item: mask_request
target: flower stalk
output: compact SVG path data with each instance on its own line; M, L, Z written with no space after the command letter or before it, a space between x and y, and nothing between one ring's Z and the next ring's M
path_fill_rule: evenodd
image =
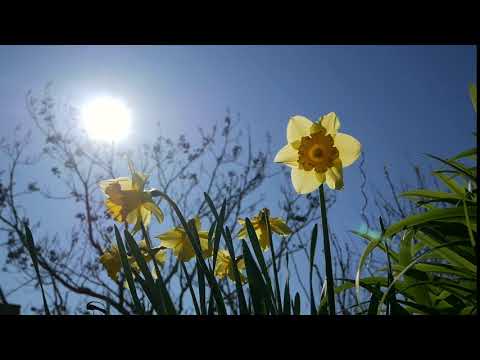
M335 315L336 313L335 309L334 288L333 276L331 256L327 216L326 209L326 205L324 193L323 184L319 188L320 202L322 223L324 244L324 250L326 271L327 291L328 306L330 315Z

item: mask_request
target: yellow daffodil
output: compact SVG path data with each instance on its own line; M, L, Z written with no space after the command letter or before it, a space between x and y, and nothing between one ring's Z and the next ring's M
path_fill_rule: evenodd
M288 144L281 149L276 155L274 162L282 163L292 168L291 179L296 192L300 194L306 194L316 190L324 181L332 189L339 190L343 188L343 167L347 167L357 160L361 153L361 143L350 135L339 133L340 121L335 113L331 112L323 116L315 123L302 116L293 116L289 121L287 128L287 138Z
M122 268L120 253L117 245L113 244L109 249L105 250L103 254L100 257L100 261L106 269L109 276L112 280L117 280L118 274ZM166 254L165 249L159 247L155 248L152 248L156 261L161 265L163 265L166 259ZM145 240L141 240L138 245L142 254L147 262L153 260L148 251L147 245ZM133 256L127 256L127 258L131 267L138 271L141 271Z
M217 258L215 266L214 275L221 279L222 278L228 277L230 280L235 281L233 262L228 251L226 250L218 250ZM241 258L236 261L241 283L245 283L247 280L245 276L240 271L245 269L245 262L243 258Z
M116 280L119 273L122 267L119 250L117 245L113 244L110 249L105 250L104 252L100 257L100 261L106 269L109 276L111 279Z
M160 240L163 247L172 249L174 254L179 260L184 262L188 261L195 256L195 252L191 243L183 227L179 226L172 229L156 237ZM208 243L208 231L201 231L201 225L200 220L197 216L195 219L195 226L199 236L202 252L204 257L208 257L212 255L212 249Z
M105 204L109 212L115 221L123 223L135 224L134 228L132 232L135 233L141 229L140 220L147 226L150 221L152 212L159 222L163 222L164 215L160 209L155 203L149 191L145 191L144 188L147 176L137 172L130 166L132 174L132 178L123 177L109 180L101 181L99 185L101 189L107 197Z
M267 212L267 216L269 213L269 209L262 209L258 215L254 216L251 220L252 225L255 230L257 236L262 250L266 250L270 244L266 223L262 219L264 212ZM286 236L292 233L291 229L290 229L282 219L278 217L272 218L268 216L269 220L272 233L276 233L281 236ZM237 221L242 227L237 236L241 239L247 238L248 234L244 218Z

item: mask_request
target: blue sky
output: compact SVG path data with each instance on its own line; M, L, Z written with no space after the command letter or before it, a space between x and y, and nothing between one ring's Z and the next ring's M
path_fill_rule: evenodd
M0 107L1 135L9 136L18 122L31 123L24 105L24 97L27 90L40 91L49 80L54 81L54 91L77 106L98 95L105 94L123 98L133 110L135 130L128 142L135 143L148 139L157 122L161 123L163 132L175 138L181 133L189 134L198 126L208 126L223 119L227 107L235 114L240 112L242 124L250 126L256 140L261 141L267 131L271 134L274 151L284 146L286 124L290 116L300 114L315 120L321 115L335 110L342 123L341 131L351 134L361 141L366 157L366 170L371 181L378 179L377 185L382 186L383 165L389 165L395 179L408 180L413 175L408 161L421 165L430 164L424 154L431 153L440 156L452 155L474 145L475 117L468 95L468 84L476 82L476 46L262 46L0 46ZM361 180L357 163L345 170L345 190L338 194L337 203L330 213L331 224L341 231L357 228L361 220L359 214L362 202L359 190ZM273 207L280 180L274 180L265 192L268 206ZM54 221L38 204L32 203L31 212L41 218L46 226ZM49 181L45 171L37 174L24 174L26 180ZM0 273L0 283L9 282ZM0 169L6 161L0 156ZM20 297L12 296L12 302Z

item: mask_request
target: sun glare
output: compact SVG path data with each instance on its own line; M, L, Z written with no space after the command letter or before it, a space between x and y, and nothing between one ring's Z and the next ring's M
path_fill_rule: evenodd
M90 137L93 139L102 141L115 142L122 140L129 134L131 121L131 110L121 101L112 97L104 96L95 99L83 106L81 114L84 127Z

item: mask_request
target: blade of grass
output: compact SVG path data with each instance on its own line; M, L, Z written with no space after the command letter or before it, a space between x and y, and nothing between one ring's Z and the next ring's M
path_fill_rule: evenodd
M300 315L301 311L301 305L300 294L297 292L296 292L294 300L293 311L294 315Z
M243 254L245 261L248 282L251 294L254 313L263 315L265 314L272 313L273 308L271 304L271 300L267 290L260 271L257 266L249 249L244 239L242 242Z
M254 228L249 218L245 218L245 222L248 236L250 240L251 245L261 270L261 272L268 287L269 294L271 298L274 305L274 313L276 314L280 311L277 311L276 305L274 301L274 295L270 277L268 271L263 253L261 249L259 241Z
M187 279L187 282L194 306L196 314L196 315L200 315L201 313L195 294L195 293L191 284L191 279L188 273L188 271L184 263L185 262L181 262L182 269Z
M277 299L277 305L280 313L282 308L282 303L278 276L278 272L276 264L276 260L273 241L272 237L272 233L269 218L269 214L268 210L263 211L262 220L267 228L267 232L269 240L270 247L272 260L272 264L273 268L275 284L275 292Z
M36 251L32 234L27 224L24 224L25 233L24 237L26 245L30 255L37 277L41 290L43 303L46 316L47 315L51 315L48 306L43 285L42 278L41 279L38 263L38 259L36 255Z
M283 314L286 315L290 315L291 313L291 305L292 307L290 296L289 282L287 277L287 279L284 290L284 295L283 306L284 304L283 310Z
M128 230L124 229L124 235L125 239L131 251L134 258L140 269L140 271L143 275L143 279L139 276L137 276L137 279L147 293L149 299L155 309L159 314L168 313L172 314L173 309L173 314L175 313L174 309L167 308L166 300L163 295L164 295L162 290L157 284L154 279L148 266L135 240ZM159 280L160 278L156 279Z
M138 297L133 279L132 273L128 259L123 241L119 231L116 225L114 225L115 236L120 255L122 265L128 285L132 298L134 305L134 309L136 314L144 314L145 310Z
M176 204L168 195L157 190L152 190L151 192L152 196L160 196L164 198L169 204L173 209L175 213L179 219L191 243L196 255L197 259L197 265L199 265L198 269L204 272L206 276L208 284L212 290L219 314L226 315L227 313L224 301L218 284L213 274L208 268L204 259L202 255L199 238L194 225L193 227L195 231L192 234L192 229L188 224L180 210Z
M229 254L232 260L233 264L233 269L236 289L238 297L239 303L240 315L244 315L248 314L248 310L245 297L242 286L240 275L238 268L234 250L233 243L230 231L227 225L225 228L225 240Z
M226 211L226 200L223 201L220 213L220 215L218 214L213 202L207 193L204 193L204 196L216 220L216 224L214 241L213 254L213 269L215 269L219 246L220 241L223 230L224 223Z
M315 259L315 253L317 240L318 228L317 224L315 224L312 230L311 236L310 247L310 253L309 260L310 266L309 271L310 299L311 315L315 315L317 314L317 310L315 304L315 300L313 290L313 270Z

